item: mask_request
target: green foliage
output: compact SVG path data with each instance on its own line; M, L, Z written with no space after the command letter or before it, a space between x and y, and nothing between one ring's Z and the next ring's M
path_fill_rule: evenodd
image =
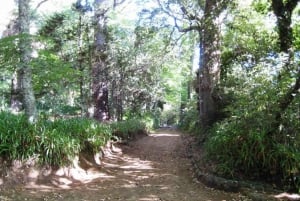
M168 125L169 126L173 126L177 125L178 121L178 111L174 109L176 108L171 108L171 109L163 111L161 117L160 116L162 124Z
M60 165L66 163L70 162L81 150L86 149L87 142L92 147L92 153L96 153L102 145L103 146L111 137L111 131L109 125L100 124L93 120L81 118L65 119L59 119L52 122L43 123L43 128L41 125L41 131L38 136L38 143L41 148L41 159L43 163L56 164Z
M46 123L40 123L41 125L37 127L39 129L39 133L37 133L37 143L39 147L38 151L41 164L58 165L62 165L70 163L75 155L78 154L81 148L79 139L71 136L69 132L70 127L59 122L50 122Z
M74 157L84 150L88 150L92 154L97 153L101 147L105 145L107 141L111 140L114 134L123 139L132 139L138 134L146 132L146 125L138 120L131 120L109 124L102 124L94 120L85 118L58 119L53 121L50 121L45 118L40 120L35 124L30 124L24 116L25 115L15 115L5 112L0 112L0 156L8 160L25 160L33 157L38 158L41 164L47 164L57 166L63 165L71 163Z
M139 134L144 134L147 132L146 125L146 124L136 119L130 119L132 120L128 120L119 122L112 123L111 126L114 137L115 136L123 140L133 139Z
M41 94L52 93L57 93L62 88L62 84L66 86L71 84L75 82L76 78L78 78L78 72L74 69L73 69L69 63L65 62L51 51L44 50L39 52L39 57L32 60L31 64L33 69L33 79L34 87L36 94L40 95Z
M39 36L46 38L52 42L52 47L54 51L57 51L62 50L63 47L68 40L75 40L76 36L76 28L75 30L76 22L71 25L67 24L68 20L69 17L70 19L70 13L64 12L61 13L56 13L50 16L42 22L42 25L39 30L38 33ZM73 18L75 14L76 13L73 13Z
M278 47L276 42L277 38L276 32L274 30L275 23L272 23L269 18L265 15L255 11L250 7L248 8L235 9L233 13L233 19L228 21L226 25L226 33L223 38L222 54L221 57L223 67L222 68L222 78L226 80L227 73L231 73L231 69L234 64L241 64L245 69L249 69L253 67L259 63L260 59L275 51Z
M188 133L194 134L196 135L200 135L201 133L199 118L199 113L195 106L196 106L196 102L192 102L188 104L187 108L184 108L184 109L181 114L179 126L180 129Z
M266 13L270 12L271 8L271 2L267 0L254 0L252 3L252 5L256 12L263 14L268 14Z
M9 36L0 39L0 53L1 51L0 58L0 69L2 70L4 69L10 72L12 72L16 69L19 59L19 54L16 54L18 50L17 46L18 42L17 43L19 36Z
M225 86L225 92L232 95L234 100L226 109L230 117L216 124L210 131L210 135L206 145L208 153L208 157L218 162L217 173L224 175L238 176L242 175L254 179L259 179L266 178L271 181L280 182L299 188L300 164L300 142L297 133L300 133L299 112L299 97L296 97L287 110L282 112L283 121L281 123L279 128L273 128L277 120L275 115L279 109L278 102L293 84L295 80L285 73L278 82L277 78L278 68L280 69L280 59L277 58L277 66L271 61L265 61L251 70L245 71L238 67L232 68L234 69L227 81L227 89Z
M18 116L5 112L1 112L0 115L0 155L5 158L12 159L12 158L17 159L24 159L34 155L36 151L35 142L35 136L34 132L35 128L30 124L28 122L25 116Z
M293 35L294 39L293 43L294 43L293 45L297 51L298 50L300 49L300 33L299 35L300 31L300 24L299 22L295 24L293 28Z
M62 26L64 21L66 17L64 13L55 13L46 20L45 21L44 25L40 28L39 33L39 35L50 36L52 36L53 33L55 33L55 30Z
M294 138L292 143L284 142L279 142L275 140L269 135L267 126L271 123L261 112L254 112L247 117L243 116L229 119L215 125L215 126L211 131L211 135L208 142L206 144L209 158L219 162L216 170L219 174L233 177L237 177L241 175L254 179L261 179L280 183L282 182L288 185L299 188L299 180L300 162L299 145L295 145ZM287 136L283 136L283 138L287 138Z

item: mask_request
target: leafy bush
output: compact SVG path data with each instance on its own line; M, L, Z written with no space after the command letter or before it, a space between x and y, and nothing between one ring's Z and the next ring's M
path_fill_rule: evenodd
M206 145L208 153L208 157L218 162L217 173L228 176L238 176L242 175L256 179L268 178L278 182L284 182L285 185L300 188L300 140L297 134L300 133L299 112L299 97L296 97L286 110L281 113L282 116L279 128L273 126L278 122L276 115L278 109L278 102L292 84L294 79L281 78L281 82L277 83L276 78L270 73L274 73L274 69L270 69L265 66L261 69L259 66L246 72L240 72L231 78L231 82L236 82L235 86L226 90L234 95L235 102L231 103L226 109L230 117L216 124L210 131L210 135Z
M199 118L199 112L194 106L197 104L195 103L189 103L193 106L190 106L185 109L182 112L180 119L179 126L180 129L188 133L193 134L199 135L201 132Z
M44 127L44 131L40 132L39 140L41 155L41 159L43 163L58 164L58 165L70 162L72 158L78 154L81 150L86 149L87 143L91 146L93 154L100 150L98 149L102 146L111 138L111 128L107 125L101 124L95 121L90 119L80 118L74 118L72 119L59 119L52 122L43 123Z
M40 162L43 164L57 165L61 165L69 163L75 155L79 153L81 149L80 142L79 138L75 138L70 134L67 126L56 127L57 122L52 122L47 124L43 127L39 127L40 132L37 135L37 143L39 146L39 150L38 150Z
M112 133L118 134L119 137L129 139L133 138L136 134L145 132L146 128L145 124L137 120L131 120L109 124L102 124L94 120L85 118L58 119L54 121L49 121L45 118L33 125L28 123L24 115L14 115L10 113L2 112L0 114L0 156L5 158L8 160L23 160L32 157L38 157L41 164L57 165L57 166L69 164L75 156L79 154L83 150L89 150L92 154L98 152L102 146L106 144L112 137Z
M222 175L233 177L243 175L253 179L262 179L267 178L271 181L282 182L288 185L295 187L295 184L299 189L299 181L300 159L300 151L299 147L292 143L283 142L279 142L268 133L268 129L263 126L264 123L270 123L261 116L257 115L253 115L252 118L245 119L236 117L219 123L211 130L211 135L208 142L206 144L209 158L218 162L217 172Z
M134 119L130 120L129 120L118 122L116 122L111 124L113 135L120 138L124 140L131 139L135 138L137 134L141 134L146 133L146 124L138 120Z
M5 112L1 112L0 115L0 155L5 158L23 159L28 158L35 153L37 148L35 142L34 126L28 123L26 118L22 115L23 116L17 116L10 113Z

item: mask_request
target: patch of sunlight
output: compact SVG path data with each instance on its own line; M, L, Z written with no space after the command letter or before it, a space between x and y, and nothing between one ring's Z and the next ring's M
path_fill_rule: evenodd
M137 174L136 179L137 180L141 180L151 178L151 176L149 175L140 175L138 176Z
M129 181L129 183L127 184L122 185L122 187L127 188L133 188L137 187L137 183L133 181Z
M120 163L119 168L122 169L134 169L135 171L140 170L150 170L155 169L151 166L153 165L151 161L147 161L141 160L138 158L134 158L126 157L125 159L124 157L126 164L122 165Z
M149 136L154 137L180 137L180 135L179 134L175 134L161 133L158 134L156 133L152 134L149 134Z
M163 186L162 185L161 190L168 190L171 189L167 186Z
M154 169L151 162L143 161L141 161L137 159L136 160L128 161L129 164L127 165L121 165L120 168L123 169L129 169L144 170L150 170Z
M54 181L53 179L52 184L62 189L71 189L71 187L69 185L65 184L58 183L60 182L58 181Z
M51 182L54 186L63 189L71 189L73 184L79 182L85 184L85 183L89 183L97 179L113 179L116 177L114 176L108 175L99 171L98 169L92 168L85 170L78 167L76 168L69 168L65 167L57 170L58 171L53 172L55 177ZM37 179L38 177L41 173L35 170L31 170L29 173L28 178L32 180L32 182L29 182L26 186L26 188L31 189L42 189L44 190L49 189L53 189L53 186L44 185L41 185L37 184Z
M140 173L143 172L139 170L135 171L130 171L132 170L128 171L125 170L124 172L123 170L124 174L131 174Z
M34 179L38 178L39 174L40 174L40 172L34 169L31 169L28 174L28 177Z
M152 201L161 200L158 196L154 195L149 195L149 196L144 198L140 198L139 201Z
M73 170L70 170L70 175L74 180L79 181L82 183L87 183L91 182L96 179L102 178L103 179L111 179L115 178L115 176L111 176L104 173L99 172L95 171L89 171L85 172L79 171L75 169L71 169Z
M70 179L64 178L58 178L58 182L61 184L68 185L72 184L72 181Z
M287 198L285 199L292 200L299 200L300 199L300 195L296 194L281 193L281 194L274 196L275 198L282 199Z
M3 201L11 201L13 200L5 196L1 196L0 194L0 200Z

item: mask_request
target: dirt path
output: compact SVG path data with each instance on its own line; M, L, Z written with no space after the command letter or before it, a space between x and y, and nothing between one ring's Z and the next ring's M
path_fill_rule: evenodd
M61 185L56 185L56 187L43 185L27 186L28 188L18 187L0 192L0 200L26 201L49 200L80 201L113 201L117 200L126 201L223 201L243 200L238 194L231 194L211 189L204 186L193 179L190 162L185 156L185 147L181 136L177 131L169 129L165 129L141 138L127 145L123 145L114 153L108 154L102 163L102 168L91 168L86 170L89 176L75 182L63 177L59 179Z

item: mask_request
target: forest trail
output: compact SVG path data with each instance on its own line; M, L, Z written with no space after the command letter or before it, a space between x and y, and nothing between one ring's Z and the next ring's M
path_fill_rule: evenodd
M44 187L36 188L20 188L12 189L1 192L0 196L0 200L13 201L25 200L30 201L46 200L83 201L115 201L119 200L124 201L224 201L243 200L238 194L232 194L219 191L208 188L193 179L191 166L189 161L186 156L185 144L181 135L178 131L171 129L161 129L156 132L140 138L126 145L122 145L118 147L118 151L108 154L102 162L102 168L88 170L90 175L95 175L95 178L85 182L76 183L72 183L65 182L65 189Z

